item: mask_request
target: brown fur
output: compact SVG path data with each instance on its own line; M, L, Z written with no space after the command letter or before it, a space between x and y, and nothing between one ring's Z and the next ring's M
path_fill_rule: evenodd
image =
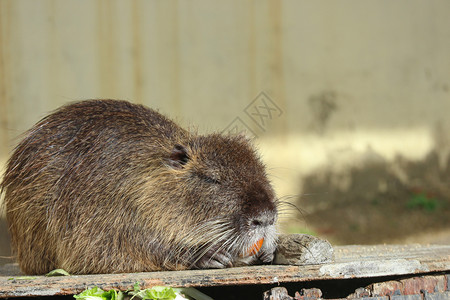
M61 267L71 273L107 273L225 267L249 262L258 257L263 261L271 261L275 247L275 222L277 215L277 203L263 166L246 138L214 134L203 136L188 132L160 114L143 106L115 100L88 100L64 106L38 122L18 145L9 161L1 187L5 195L6 214L12 239L12 247L21 268L26 274L42 274ZM266 241L256 257L244 258L247 250L263 236Z

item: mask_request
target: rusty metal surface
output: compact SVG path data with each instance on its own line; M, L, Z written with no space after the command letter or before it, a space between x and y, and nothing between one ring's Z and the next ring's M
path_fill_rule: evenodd
M20 279L21 277L2 272L0 279L0 297L37 296L68 295L78 293L89 287L98 286L104 289L118 289L123 290L132 289L135 283L140 282L142 289L158 285L166 285L174 287L192 287L256 284L263 284L349 278L361 278L396 275L419 274L450 270L450 246L422 246L418 245L402 246L384 246L351 246L335 247L335 261L329 264L301 266L286 266L278 265L256 266L222 269L141 273L84 275L61 277L53 277L35 276L31 278Z

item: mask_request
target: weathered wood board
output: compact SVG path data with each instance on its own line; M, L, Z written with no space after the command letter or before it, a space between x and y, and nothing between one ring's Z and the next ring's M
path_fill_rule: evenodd
M139 282L142 288L151 287L157 285L166 285L174 287L193 287L256 284L262 284L348 278L360 278L384 276L415 274L424 274L432 272L450 272L450 245L434 245L430 246L418 245L380 245L376 246L347 246L335 247L335 262L325 264L301 266L277 265L254 266L223 269L183 271L119 274L107 274L54 277L36 276L32 279L20 279L19 275L13 276L11 270L2 269L0 279L0 297L39 296L64 295L76 294L89 287L98 286L104 289L116 289L125 290L132 289L135 283Z

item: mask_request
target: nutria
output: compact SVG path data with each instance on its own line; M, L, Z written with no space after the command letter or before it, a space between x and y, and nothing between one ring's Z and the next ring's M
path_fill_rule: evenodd
M218 134L202 135L185 130L158 112L143 106L117 100L87 100L64 106L44 118L28 131L13 153L7 165L1 188L4 194L6 215L12 240L12 248L22 271L28 274L43 274L59 267L73 274L134 272L202 268L221 268L259 261L271 262L276 245L277 200L266 174L265 169L249 140L244 137Z

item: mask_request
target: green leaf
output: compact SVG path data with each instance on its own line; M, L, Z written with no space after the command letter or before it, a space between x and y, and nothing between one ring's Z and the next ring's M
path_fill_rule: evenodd
M74 298L86 300L103 300L102 296L105 291L97 287L92 287L94 288L88 289L77 295L74 295Z
M116 290L111 290L109 291L104 293L103 296L104 300L106 298L108 300L123 300L124 297L122 292L121 291L117 292ZM109 296L108 294L109 292Z
M123 298L123 293L119 291L113 290L105 291L97 287L92 287L94 288L88 289L77 295L74 295L74 298L85 300L122 300Z
M48 273L44 275L48 277L57 276L70 276L70 274L66 271L63 269L56 269L51 271Z
M433 212L437 210L439 206L439 203L437 199L428 197L426 194L422 193L418 194L416 194L412 196L412 197L407 204L407 207L411 209L423 209L428 212Z
M155 286L155 287L148 289L142 290L134 295L144 300L148 299L155 300L172 300L176 298L176 294L174 290L173 289L169 287L159 286Z
M26 276L21 276L17 277L13 277L7 279L9 280L33 280L37 278L38 277Z

